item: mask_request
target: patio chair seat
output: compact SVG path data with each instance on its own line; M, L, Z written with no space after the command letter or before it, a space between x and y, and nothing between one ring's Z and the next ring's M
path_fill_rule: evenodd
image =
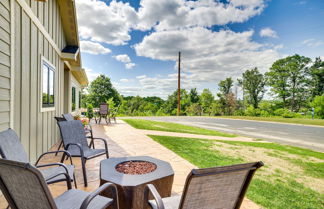
M59 166L57 167L53 167L45 169L40 169L41 172L45 179L48 183L54 183L60 181L64 181L66 178L64 174L57 176L55 175L59 174L60 173L66 173L66 171L63 167ZM74 176L73 177L74 172L74 165L64 165L66 166L70 177L73 182ZM56 176L53 178L50 177Z
M56 203L58 209L80 209L81 204L84 200L90 193L79 190L72 189L67 191L55 199L55 203ZM96 196L91 202L87 208L88 209L92 209L105 208L109 206L113 201L112 199L103 197L101 196Z
M89 159L97 156L102 155L106 153L106 150L104 149L91 149L87 146L83 146L84 157L87 159ZM78 147L74 146L70 146L68 150L67 151L74 157L81 157L80 149Z
M175 196L164 198L162 199L165 209L178 209L180 203L181 197L181 195L177 195ZM150 200L149 203L151 205L152 209L158 209L157 205L156 204L155 200Z

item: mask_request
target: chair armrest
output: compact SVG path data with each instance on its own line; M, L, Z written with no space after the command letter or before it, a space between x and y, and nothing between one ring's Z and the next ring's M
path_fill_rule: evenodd
M75 145L76 146L80 149L81 157L84 157L84 154L82 146L80 143L70 143L66 145L66 149L68 149L71 145Z
M97 196L104 191L108 189L111 189L112 191L114 208L117 209L119 209L118 202L118 193L116 185L112 183L105 183L96 190L88 195L81 205L80 209L87 209L88 206L93 199Z
M108 154L108 145L106 140L102 138L94 137L92 139L94 145L94 140L100 140L104 143L105 147L105 149L107 152Z
M48 154L63 153L64 153L68 156L70 157L70 162L72 166L73 164L72 160L71 155L68 151L64 150L58 150L56 151L52 151L43 153L38 159L35 164L36 167L37 165L41 159L43 157Z
M162 199L160 195L153 184L148 184L145 186L144 193L144 203L147 202L145 203L149 204L148 202L149 198L149 194L151 193L157 205L157 209L165 209Z
M64 168L65 172L66 173L59 173L53 176L48 179L44 179L47 181L48 181L60 175L65 175L68 189L71 189L72 187L71 183L71 179L67 168L63 163L51 163L47 164L37 165L36 168L39 168L53 166L59 166Z

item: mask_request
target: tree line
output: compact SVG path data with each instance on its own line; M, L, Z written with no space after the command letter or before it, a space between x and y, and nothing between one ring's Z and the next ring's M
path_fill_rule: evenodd
M324 61L317 57L314 61L307 57L296 54L279 60L273 63L268 72L263 74L256 68L246 70L237 81L230 77L223 80L218 83L218 91L215 97L209 89L204 89L200 95L195 87L188 91L183 88L180 93L181 99L181 115L208 115L212 116L223 115L256 116L269 116L298 117L302 115L310 115L313 107L317 117L324 118ZM158 97L122 96L117 91L112 85L109 78L105 75L101 75L91 83L87 90L89 94L83 94L83 106L91 105L97 108L101 102L108 102L112 106L118 106L119 114L124 115L136 116L159 115L176 115L177 111L177 90L175 91L164 100ZM233 90L235 84L240 87L242 97L238 98L237 92ZM272 96L273 100L265 100L264 95L268 90Z

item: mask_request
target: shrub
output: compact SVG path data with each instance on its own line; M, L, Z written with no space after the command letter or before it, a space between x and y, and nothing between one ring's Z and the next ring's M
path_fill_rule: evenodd
M86 115L89 119L90 120L94 117L93 106L92 104L88 104L87 109L87 111Z
M287 118L292 118L296 117L296 113L292 112L288 110L289 111L285 111L282 115L282 117Z
M311 104L311 106L315 109L315 113L319 118L324 119L324 94L320 95L322 96L316 96Z
M200 116L202 112L202 107L198 104L200 103L194 103L192 104L188 107L186 111L187 115L198 116Z
M260 109L254 108L253 106L249 106L245 111L245 115L250 116L260 116Z
M271 115L268 111L264 110L261 110L260 115L263 117L270 117Z
M274 115L278 116L282 116L285 112L287 109L281 108L278 109L274 111Z

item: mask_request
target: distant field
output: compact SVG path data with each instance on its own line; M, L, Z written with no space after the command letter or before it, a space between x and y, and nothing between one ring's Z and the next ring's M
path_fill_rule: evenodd
M135 128L139 129L150 130L164 131L171 132L186 133L195 134L206 135L217 136L230 137L234 137L237 135L231 134L229 134L213 130L206 129L202 128L189 126L175 123L164 122L160 122L148 120L138 119L121 119L123 120Z
M276 122L289 123L307 125L313 125L324 126L324 119L314 119L314 120L306 118L291 118L273 117L261 117L243 116L219 116L220 118L239 119L251 120L262 121Z
M312 150L274 143L269 143L260 141L256 142L229 141L221 140L210 140L178 137L149 135L151 138L190 162L200 168L204 168L216 166L221 166L247 162L262 161L266 164L256 174L247 193L247 197L264 208L269 209L317 209L324 208L324 153L317 152Z

